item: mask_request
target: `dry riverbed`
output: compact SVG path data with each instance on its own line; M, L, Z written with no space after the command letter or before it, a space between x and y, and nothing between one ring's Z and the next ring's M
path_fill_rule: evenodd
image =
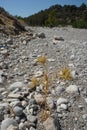
M70 27L60 28L55 28L29 27L29 31L27 33L23 33L17 36L7 36L4 34L0 33L0 122L1 130L87 130L87 29L74 29ZM61 68L66 67L70 68L72 75L73 79L68 81L62 80L58 78L50 84L49 89L49 93L46 102L51 114L43 123L40 117L43 106L38 102L43 100L43 85L37 85L35 89L31 89L29 86L31 82L31 79L33 76L40 77L40 75L43 75L43 67L37 64L36 59L40 56L47 56L47 68L49 75L53 76L55 72L60 72Z

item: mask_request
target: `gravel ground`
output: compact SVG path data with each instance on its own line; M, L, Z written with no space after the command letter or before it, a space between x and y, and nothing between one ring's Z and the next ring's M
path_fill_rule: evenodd
M1 130L51 130L51 129L55 130L87 130L87 29L74 29L70 27L60 28L55 28L29 27L29 32L22 34L18 36L7 36L3 34L0 34L0 114ZM68 66L72 71L73 76L73 80L68 81L60 80L59 78L54 81L50 86L49 91L49 97L48 101L50 103L49 108L50 106L52 119L55 119L52 117L56 117L56 121L58 119L61 128L55 127L58 125L53 124L52 120L49 117L49 121L46 120L45 123L42 123L39 118L41 109L42 109L38 102L39 99L43 99L41 91L38 85L35 90L31 91L28 86L33 75L35 74L39 75L44 70L41 66L36 64L36 60L38 56L42 56L44 55L48 58L47 68L50 75L51 75L55 72L59 72L63 67ZM3 127L3 123L4 124L8 123L4 121L9 118L10 125L7 124L8 129ZM19 125L15 127L15 122L12 123L13 119ZM14 125L13 129L9 126ZM38 110L34 110L37 106ZM32 102L33 106L29 104ZM50 128L50 124L52 124L51 128ZM30 100L35 100L35 102ZM37 116L37 121L35 120ZM34 113L30 112L33 111Z

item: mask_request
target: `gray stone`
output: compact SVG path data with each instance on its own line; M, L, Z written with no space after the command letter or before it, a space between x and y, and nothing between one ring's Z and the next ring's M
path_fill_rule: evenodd
M16 116L19 116L23 114L23 109L21 107L15 106L13 109L14 112Z
M9 106L9 104L7 103L0 103L0 110L4 111L8 110Z
M57 101L57 106L63 104L67 104L68 102L68 100L64 98L59 98Z
M4 120L3 120L1 124L1 130L7 130L7 129L10 125L14 125L12 126L16 127L14 126L18 127L18 124L17 123L14 119L8 118Z
M28 105L27 101L23 100L21 104L22 104L23 107L26 107Z
M3 84L5 79L2 75L3 75L3 70L0 70L0 84Z
M33 123L36 123L37 121L37 116L29 115L27 116L27 120Z
M54 118L56 119L54 119L50 117L44 122L43 123L45 130L61 130L60 125L58 119Z
M37 130L35 128L31 127L30 126L30 130Z
M70 85L70 86L66 88L66 92L69 93L73 94L71 93L77 93L79 91L79 87L75 85Z
M38 104L43 104L45 100L43 96L44 95L42 95L38 93L37 92L34 96L35 99Z
M55 94L58 95L64 92L65 90L66 89L61 86L57 86L55 89Z
M38 37L43 39L44 38L46 37L44 33L40 33L39 32Z
M43 72L39 70L40 71L36 71L34 75L35 75L36 78L41 77L43 74Z
M86 123L87 121L87 114L85 114L81 117L83 118Z
M49 108L52 108L50 109L54 108L54 101L52 97L47 97L46 101Z
M19 98L17 99L22 98L24 98L22 97L24 96L19 93L13 94L15 93L10 93L8 96L8 98Z
M68 106L65 104L61 104L60 107L61 109L66 110L67 110Z
M60 41L64 41L64 38L62 37L54 36L54 40Z
M10 91L11 90L15 90L13 89L19 88L19 89L23 87L24 86L25 86L23 82L16 82L12 84L9 86Z
M47 60L50 62L54 62L56 60L51 58Z
M19 125L19 130L24 130L25 128L25 126L23 122L22 121Z
M12 45L13 43L13 39L12 38L8 38L5 43L8 44Z
M17 126L11 125L6 129L9 130L19 130Z
M21 102L19 101L14 101L10 103L10 106L13 107L17 106L21 106Z
M5 49L0 52L0 53L4 55L8 54L8 50L6 49Z
M87 104L87 98L84 98L84 99Z
M36 100L33 98L32 97L29 101L29 106L31 106L35 104L36 104Z
M0 111L0 122L4 119L4 115L3 111Z

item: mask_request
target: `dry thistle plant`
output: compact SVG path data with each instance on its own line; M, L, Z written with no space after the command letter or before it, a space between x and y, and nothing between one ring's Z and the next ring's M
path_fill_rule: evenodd
M46 65L47 61L47 58L45 56L41 56L37 58L37 62L41 64L42 65L44 69L44 73L42 79L42 83L44 86L43 90L44 96L44 108L41 115L43 115L41 117L42 121L45 121L50 115L50 111L47 111L47 108L46 99L48 95L49 81L49 77L47 69L47 63Z
M62 79L63 80L71 80L72 78L71 70L67 67L62 68L62 69L60 73L56 73L58 72L56 71L55 70L54 77L52 77L52 80L49 76L49 74L47 68L47 58L45 56L41 56L37 58L37 62L42 65L44 72L43 71L43 76L42 76L38 79L35 77L32 78L31 81L32 82L31 87L32 89L41 84L43 84L43 90L42 91L44 95L44 99L43 108L41 112L41 117L42 123L44 121L50 116L51 112L47 105L47 99L49 92L50 80L54 81L58 78Z
M37 62L43 65L44 67L46 65L47 59L45 56L41 56L37 58Z
M59 78L63 80L71 80L72 78L71 70L67 67L66 67L62 68L62 69L59 75Z
M33 89L33 88L37 88L35 87L39 85L39 80L35 77L34 76L31 80L31 82L32 82L30 87Z

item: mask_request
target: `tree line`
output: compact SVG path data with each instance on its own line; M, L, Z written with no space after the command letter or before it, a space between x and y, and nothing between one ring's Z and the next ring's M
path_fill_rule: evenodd
M39 12L35 14L28 17L23 18L19 16L19 17L16 18L22 19L30 26L45 26L49 27L62 26L72 25L73 27L80 28L87 28L87 5L83 3L82 5L78 7L75 5L63 5L65 6L57 5L51 6L50 8L43 10L42 10Z

